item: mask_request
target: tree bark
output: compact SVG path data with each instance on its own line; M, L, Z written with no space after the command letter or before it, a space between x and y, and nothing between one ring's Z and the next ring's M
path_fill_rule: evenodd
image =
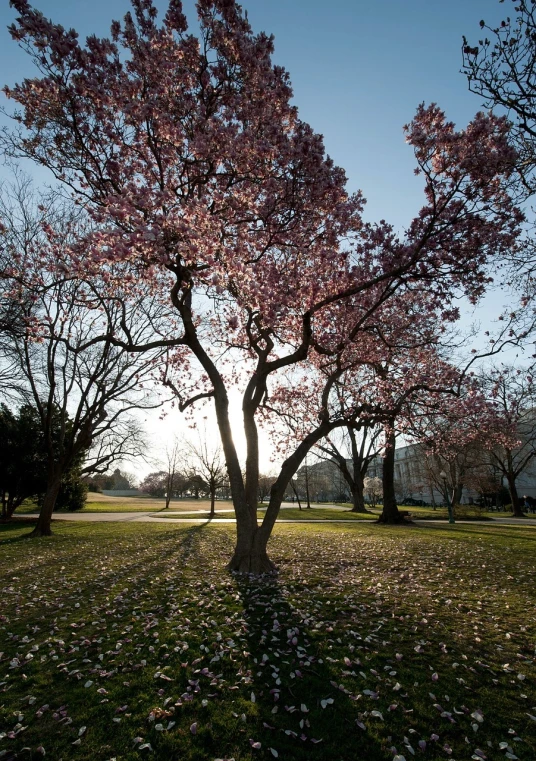
M348 429L350 434L352 449L352 469L353 473L350 473L344 456L336 456L337 465L350 490L352 497L352 508L350 512L367 513L371 512L366 509L364 499L364 489L363 460L359 456L356 441L352 429Z
M515 476L510 473L507 476L508 487L510 495L512 506L512 512L514 517L522 518L526 517L522 509L517 491L516 482Z
M166 488L165 505L165 509L169 509L170 501L171 500L172 488L173 476L168 473L166 481Z
M307 508L311 510L310 498L309 487L308 470L308 466L306 461L305 470L305 480L306 494Z
M277 572L277 568L267 555L267 545L269 537L269 533L265 531L260 527L248 532L240 531L237 523L237 540L234 553L228 565L228 570L240 573L247 573L255 575L272 574Z
M20 505L22 503L22 499L16 500L13 498L9 497L7 501L6 508L6 517L8 521L11 520L15 511Z
M462 496L464 485L463 483L458 483L453 490L451 500L452 498L452 507L454 510L454 506L460 504Z
M56 501L61 485L61 477L56 475L49 481L37 523L33 531L30 536L35 537L48 536L52 536L51 521Z
M215 515L215 486L211 483L210 490L210 498L211 500L210 513L209 517L212 519Z
M383 509L377 523L397 524L404 522L404 517L398 509L395 493L394 483L395 461L395 450L396 440L394 430L391 428L386 436L386 446L383 461L382 483L383 487Z
M353 503L352 512L367 513L371 512L366 509L364 498L364 479L370 458L363 458L365 440L363 439L361 446L361 451L358 451L355 430L349 426L348 431L351 444L353 474L351 477L345 462L344 464L343 474L351 490Z
M352 489L352 499L353 505L351 511L352 512L369 514L370 511L367 510L365 505L363 493L363 487L361 484L361 488L357 483Z
M302 509L302 507L298 492L295 487L291 479L291 487L294 493L298 503L299 510L301 511Z

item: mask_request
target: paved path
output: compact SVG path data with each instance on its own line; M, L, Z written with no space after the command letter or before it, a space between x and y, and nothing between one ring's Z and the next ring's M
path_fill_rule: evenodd
M166 511L165 515L149 511L145 512L83 513L54 514L54 520L98 522L159 522L182 523L205 523L209 520L206 516L206 510L198 510L205 517L195 517L194 511L189 513L189 517L185 517L183 512ZM461 524L480 525L504 524L522 526L536 526L536 516L523 519L518 519L508 516L498 517L484 521L456 521ZM302 519L287 519L279 517L277 523L335 523L354 524L357 520L340 518L320 519L308 518ZM448 520L430 520L414 518L417 524L430 526L438 524L448 524ZM235 517L218 517L215 523L235 523ZM340 513L348 509L333 505L322 505L321 508L328 508ZM217 515L229 514L229 510L216 510ZM294 507L293 504L282 505L283 509Z

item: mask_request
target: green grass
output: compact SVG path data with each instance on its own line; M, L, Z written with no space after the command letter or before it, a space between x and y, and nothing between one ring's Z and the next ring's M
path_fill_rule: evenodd
M108 497L102 500L89 499L79 513L139 512L161 512L165 514L170 511L193 511L209 507L209 500L200 500L188 499L171 501L169 511L165 509L165 500L146 497L129 497L125 498L117 497L112 498ZM34 501L28 500L16 510L15 516L38 513L39 510ZM217 509L232 509L232 503L228 501L217 501Z
M411 513L412 516L418 519L435 520L448 520L448 512L446 507L438 507L435 509L431 506L426 506L398 505L399 509ZM495 518L508 517L512 515L512 511L502 512L488 510L478 511L474 509L469 505L463 505L455 510L455 516L458 512L458 520L487 520ZM350 503L334 503L340 506L351 508ZM371 509L377 513L381 512L381 505ZM534 517L531 513L527 517Z
M166 512L165 506L157 507L150 504L146 505L135 505L123 504L119 502L116 504L112 504L108 502L87 502L80 512L87 513L94 513L127 512ZM173 505L169 507L172 511L177 508Z
M379 527L361 521L351 525L289 525L277 527L269 552L281 568L278 579L237 579L222 568L233 547L233 525L114 524L56 523L53 538L34 540L25 539L28 528L19 524L0 526L0 573L3 580L0 627L0 750L4 759L41 759L40 745L52 761L130 761L147 758L156 761L274 758L309 761L391 761L395 755L423 760L480 758L477 749L491 761L510 755L528 761L536 757L535 629L536 619L536 528L528 526Z
M282 508L279 514L279 519L284 520L319 521L348 520L352 521L373 520L377 519L378 515L352 513L348 511L324 507L317 508L312 506L312 508L299 510L299 508ZM175 515L168 514L164 511L162 515L169 518L183 519L189 517L198 519L202 518L209 519L209 511L201 513L187 512ZM231 507L222 512L217 512L212 520L234 518L234 511ZM258 513L259 520L263 520L262 519L266 510L266 506L259 508ZM223 508L215 508L219 511Z

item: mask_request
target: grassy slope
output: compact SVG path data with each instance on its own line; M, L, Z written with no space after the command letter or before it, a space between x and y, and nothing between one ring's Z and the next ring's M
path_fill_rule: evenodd
M270 549L282 569L279 579L260 582L233 579L221 568L232 547L233 526L171 526L163 524L57 524L54 538L28 541L21 526L0 526L0 574L4 581L0 620L0 735L2 758L42 758L40 744L54 761L130 761L134 759L273 759L295 759L388 761L396 755L426 759L469 759L482 753L491 761L510 755L528 761L536 758L535 629L536 529L529 527L469 526L393 529L359 523L349 526L279 526Z

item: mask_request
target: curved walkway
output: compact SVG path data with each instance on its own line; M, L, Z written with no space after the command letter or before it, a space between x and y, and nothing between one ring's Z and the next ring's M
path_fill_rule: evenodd
M52 519L57 520L97 522L159 522L182 523L206 523L209 519L206 515L207 510L198 510L204 517L197 517L192 513L187 517L183 517L185 513L177 512L169 512L164 516L159 513L149 512L71 513L65 514L55 513ZM455 522L461 524L471 524L484 525L503 524L521 526L536 526L536 516L522 519L517 519L510 516L503 516L484 521L473 520L469 521L460 520ZM302 519L287 519L279 517L277 523L335 523L354 524L362 522L354 519L335 518L325 519L306 518ZM430 520L413 518L414 522L420 525L448 524L448 520ZM215 520L216 523L235 523L235 517L219 517L223 514L231 511L216 511L218 516ZM336 512L343 512L347 509L332 505L322 505L322 507L332 508ZM281 507L290 507L290 505L285 505Z

